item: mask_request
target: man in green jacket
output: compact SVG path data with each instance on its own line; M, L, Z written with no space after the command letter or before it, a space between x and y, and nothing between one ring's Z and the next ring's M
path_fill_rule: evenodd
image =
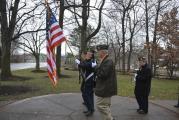
M116 75L115 66L114 62L110 59L109 60L108 53L108 45L98 45L97 48L99 60L99 64L96 68L96 83L95 94L97 97L97 107L103 119L101 120L114 120L111 114L110 105L111 107L111 97L115 95L117 95L117 80Z

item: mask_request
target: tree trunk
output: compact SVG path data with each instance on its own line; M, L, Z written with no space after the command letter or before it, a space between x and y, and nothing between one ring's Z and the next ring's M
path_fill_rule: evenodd
M156 50L157 47L157 43L156 40L157 38L156 37L157 33L156 32L157 28L158 20L160 9L160 4L161 4L160 0L159 0L156 12L157 12L156 15L154 28L153 39L153 47L152 51L153 59L153 76L157 75L156 74L157 57L156 52L157 48Z
M89 2L86 0L82 0L82 6L83 4L82 9L82 19L81 34L81 52L85 51L87 47L87 26L88 12L87 3Z
M10 57L11 41L14 33L16 21L18 9L18 7L20 0L15 0L14 2L14 6L11 12L12 12L11 17L8 25L7 12L7 7L6 9L7 1L5 0L0 0L0 6L1 22L1 34L2 34L1 36L2 40L1 38L2 48L2 57L1 66L2 64L1 79L4 80L5 80L12 76L11 70L10 67Z
M147 51L147 59L149 64L151 65L151 61L150 50L151 49L149 43L149 29L148 31L149 27L148 22L149 22L148 15L148 2L149 1L145 0L145 14L146 20L145 21L146 25L145 30L146 28L146 37Z
M11 39L11 34L9 34L10 30L9 32L7 18L6 4L6 0L1 0L0 5L1 21L1 35L2 51L2 55L1 66L2 64L1 71L1 79L4 80L8 79L11 75L12 76L10 68L10 51L11 41L10 43Z
M130 48L129 52L128 61L127 71L130 71L131 60L132 50L132 45L133 33L130 39Z
M2 67L1 76L1 80L6 80L10 77L12 76L11 70L10 67L10 47L11 49L10 45L11 47L11 42L9 42L10 40L8 39L11 39L5 36L2 36L2 59L1 63Z
M125 74L125 17L126 13L124 10L122 20L122 73Z
M61 75L61 46L60 44L57 48L56 59L56 66L57 70L56 70L58 77Z
M119 70L120 72L121 70L121 48L119 48L118 60Z
M61 46L60 44L57 48L56 60L56 64L57 72L56 70L58 77L61 75ZM59 24L61 28L62 29L63 29L63 25L64 11L65 10L64 7L64 0L61 0L60 3L60 8L59 13L60 11L59 16Z
M83 26L81 30L81 47L80 52L81 52L85 51L87 47L86 36L86 27Z
M2 63L2 47L0 47L0 70L2 66L1 67ZM1 81L0 83L0 88L1 86ZM1 19L1 18L0 17L0 19ZM1 24L1 23L0 22L0 24Z
M40 70L40 57L38 53L36 53L35 58L36 64L36 68L35 66L36 70Z

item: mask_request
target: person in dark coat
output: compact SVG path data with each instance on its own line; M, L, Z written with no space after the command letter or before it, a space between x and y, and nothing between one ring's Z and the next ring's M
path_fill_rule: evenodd
M87 111L84 111L85 115L87 116L91 116L93 114L94 110L94 96L93 91L95 79L94 72L94 68L97 64L92 59L93 53L90 51L88 51L85 56L85 60L82 62L80 62L77 58L75 61L82 70L82 73L81 73L83 77L82 76L83 80L83 85L81 86L83 101L84 99L84 104L86 105L87 109Z
M85 72L85 68L79 68L80 76L81 78L82 76L82 80L80 88L82 95L83 101L83 105L86 105L84 95L85 91L84 87L85 89L84 84L85 86L85 78L84 74ZM82 52L81 57L81 63L83 63L86 59L86 52ZM78 67L79 67L79 66L78 65Z
M113 61L109 58L108 53L108 45L101 45L97 46L97 47L99 59L99 64L96 68L96 81L95 94L97 98L96 104L97 102L97 107L102 117L102 120L113 120L113 118L111 114L110 108L111 104L111 97L115 95L117 95L117 80L116 76L115 65Z
M147 63L146 58L142 57L140 57L138 58L139 62L139 70L137 71L136 80L135 90L134 91L137 102L139 106L139 108L137 110L138 113L141 114L147 114L148 112L148 97L150 93L151 85L151 81L152 75L150 66Z

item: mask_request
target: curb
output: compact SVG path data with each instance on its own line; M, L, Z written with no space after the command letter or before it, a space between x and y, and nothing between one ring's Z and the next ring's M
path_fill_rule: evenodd
M177 111L177 107L175 110L174 105L171 107L162 105L154 101L152 101L150 100L149 102L155 105L163 108L175 113L179 115L179 108ZM172 109L172 107L173 107L173 108Z
M15 100L13 101L0 101L0 111L2 107L2 110L5 106L13 103L16 102Z

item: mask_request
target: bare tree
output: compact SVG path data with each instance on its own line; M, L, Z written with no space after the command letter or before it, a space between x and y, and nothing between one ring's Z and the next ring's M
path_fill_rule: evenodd
M76 48L76 50L77 48L79 52L80 47L81 33L81 28L77 27L79 28L74 28L70 35L69 40L69 41L71 45L72 46ZM88 26L87 29L87 35L91 34L93 30L92 26ZM93 42L92 40L91 40L87 42L87 47L88 47L92 46Z
M100 34L100 38L104 39L103 40L103 43L107 43L105 44L110 45L110 52L113 52L110 54L112 54L111 56L113 57L115 65L117 65L118 61L119 63L119 67L120 65L120 59L119 55L120 57L121 45L121 40L119 36L120 36L118 32L118 30L116 26L116 23L113 21L114 24L103 24L102 27ZM107 21L110 23L112 22Z
M147 55L148 63L151 64L150 50L149 43L149 14L148 16L149 9L148 4L148 0L145 0L145 25L146 33L146 37L147 51Z
M32 33L26 34L21 36L21 41L16 42L22 46L19 46L19 48L33 55L35 59L36 63L36 67L35 68L36 70L40 70L40 56L41 50L46 46L43 44L47 42L45 42L46 40L46 34L45 34L41 32L35 32L37 33ZM38 29L40 29L42 27L43 23L42 22ZM34 27L35 29L35 26Z
M97 2L98 4L98 7L96 7L97 5L91 6L91 2L90 0L86 0L76 1L74 0L74 2L67 2L68 5L69 3L69 7L73 7L73 10L69 9L68 10L73 13L74 13L75 19L78 26L81 30L81 34L80 47L81 51L82 51L86 50L87 46L87 43L99 32L101 25L102 12L104 4L105 4L105 0L98 1L96 0L96 4ZM97 16L97 15L94 17L98 18L98 23L97 21L97 26L95 28L92 32L92 33L88 35L87 33L87 29L90 24L90 22L88 21L93 14L93 11L97 11L98 12L98 17Z
M115 57L115 64L119 63L118 64L118 65L120 69L120 65L121 61L120 63L121 57L121 55L120 57L122 46L121 45L122 39L120 39L119 35L120 37L120 35L117 28L115 26L115 35L114 33L115 38L114 36L115 41L112 39L110 43L111 43L114 53Z
M15 29L15 25L17 14L18 7L20 0L15 0L14 7L10 6L12 7L8 10L12 10L12 20L11 18L8 24L8 19L6 5L6 0L1 0L0 3L1 22L1 31L2 37L1 35L2 51L2 62L1 66L2 64L1 78L4 79L10 76L11 76L10 65L10 50L12 37Z
M2 49L2 59L1 66L2 64L1 79L4 80L5 80L12 76L11 70L10 67L10 55L11 43L12 41L17 39L20 36L26 33L31 32L35 32L40 30L30 31L23 31L23 29L27 24L27 22L26 21L31 18L35 15L37 16L41 14L42 13L37 13L33 12L43 3L40 3L35 0L33 0L33 3L36 5L28 7L27 2L28 1L21 2L18 0L10 1L12 0L1 0L0 3L1 22L1 29L2 37L1 35Z
M131 62L131 58L133 50L133 39L136 34L141 30L142 26L139 25L140 21L141 23L142 17L138 15L140 10L140 8L135 8L135 7L129 11L128 12L127 16L128 20L129 28L130 35L129 36L129 52L127 66L127 71L130 71ZM130 15L131 14L133 15Z
M114 6L115 6L115 10L113 11L116 11L120 13L121 14L121 18L122 34L122 44L121 42L122 48L122 71L124 75L125 73L126 68L125 70L126 57L125 55L126 51L126 47L125 49L126 45L125 46L126 42L126 28L127 28L126 24L127 26L126 22L127 12L133 8L138 2L138 0L137 1L129 0L125 1L127 0L119 0L121 1L115 0L110 0L112 1Z
M104 5L105 1L106 0L100 0L102 1L100 7L95 9L99 11L99 15L98 24L95 30L89 35L87 35L88 18L90 17L91 6L90 5L90 0L83 0L79 1L73 0L55 0L59 2L60 2L60 6L59 11L60 12L59 17L59 21L61 28L63 28L64 12L66 9L73 13L75 17L76 22L81 30L81 36L80 47L81 51L83 51L87 48L87 44L91 39L93 37L98 33L101 26L101 19L102 9ZM56 59L57 71L58 77L60 74L61 63L58 61L61 61L61 46L57 47L57 54ZM73 8L73 10L70 9ZM96 7L91 7L94 8ZM78 9L80 10L75 10ZM81 19L80 21L78 20ZM81 11L81 15L80 13Z

